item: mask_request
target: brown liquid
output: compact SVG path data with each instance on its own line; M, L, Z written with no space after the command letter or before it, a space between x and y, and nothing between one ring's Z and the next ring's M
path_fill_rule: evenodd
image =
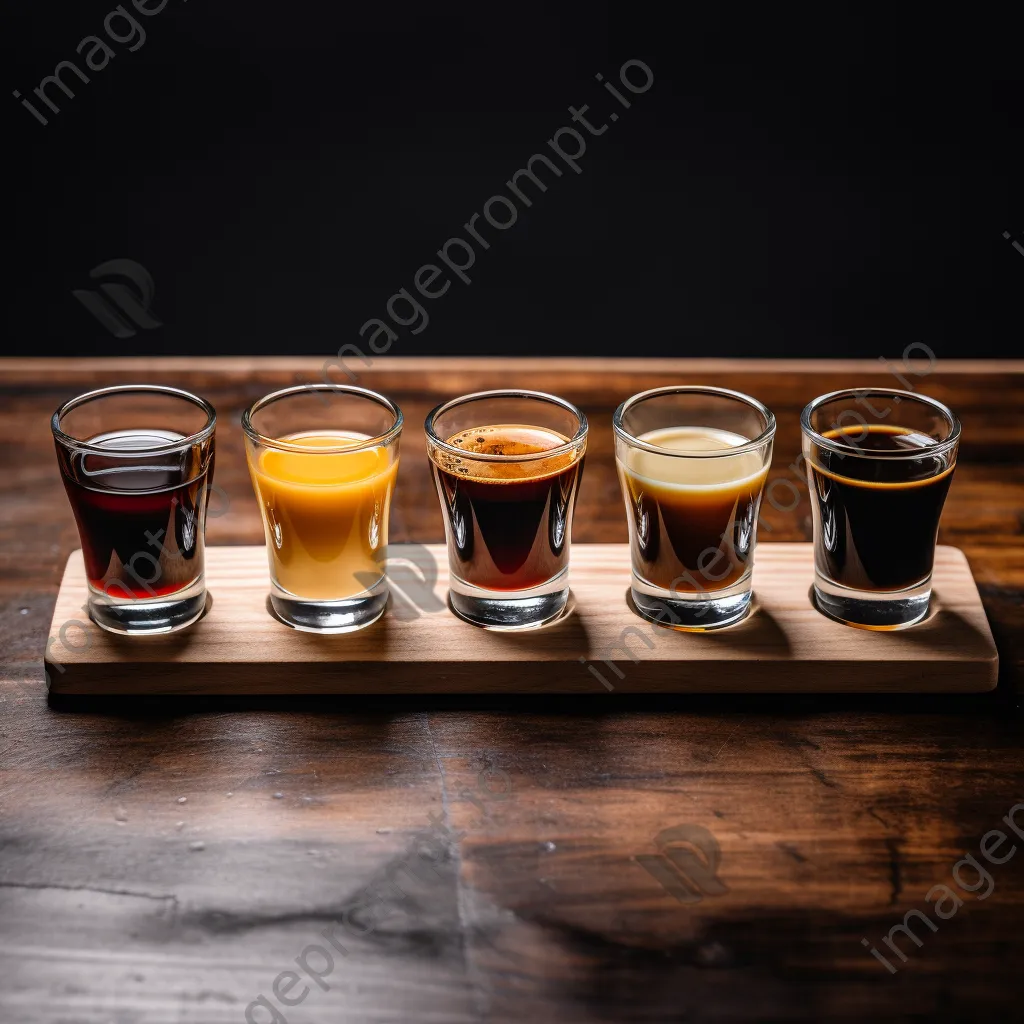
M870 425L865 436L864 427L856 426L828 431L821 436L848 446L850 454L843 457L818 447L809 466L815 534L815 558L818 571L838 584L858 590L893 591L911 587L924 581L932 571L939 520L954 471L948 457L928 452L939 443L927 436L899 427ZM920 452L920 458L859 458L857 452Z
M725 589L740 580L749 567L753 552L757 513L767 471L760 451L720 457L688 457L629 449L625 464L617 459L617 467L627 509L634 571L645 581L657 587L685 594ZM747 443L749 439L730 432L708 428L664 428L644 434L639 439L670 451L723 451Z
M488 425L462 431L447 439L447 443L466 452L464 457L435 450L431 452L435 481L445 514L451 569L460 579L475 586L495 590L523 590L542 585L567 567L571 521L584 458L577 450L546 458L518 461L487 462L474 459L473 455L521 456L539 454L565 445L569 439L552 430L526 425Z

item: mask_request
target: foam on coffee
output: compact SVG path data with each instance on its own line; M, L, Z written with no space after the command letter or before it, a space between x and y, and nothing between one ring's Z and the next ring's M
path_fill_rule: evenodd
M625 469L634 478L662 491L691 493L696 498L701 492L738 491L752 483L757 484L768 472L759 452L748 451L729 456L727 450L748 444L750 439L730 431L706 427L671 427L654 430L640 435L639 440L666 451L665 455L636 448L629 451ZM720 457L701 457L695 453L722 453ZM680 458L688 453L694 453L694 458Z
M545 478L565 470L577 459L578 454L575 450L544 458L513 461L524 456L538 455L564 446L570 439L549 428L518 424L499 424L465 429L447 439L447 444L462 449L466 454L465 459L447 451L435 450L432 454L441 469L464 478L503 483ZM490 456L506 457L509 461L484 461L472 458L476 454Z

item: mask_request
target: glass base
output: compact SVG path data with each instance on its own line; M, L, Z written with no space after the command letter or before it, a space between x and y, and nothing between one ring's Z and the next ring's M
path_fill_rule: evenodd
M449 605L454 614L473 625L492 630L505 631L527 630L549 624L563 615L566 611L570 591L568 585L568 569L564 568L552 579L538 587L523 591L500 592L476 587L452 575L449 593Z
M158 635L182 630L200 618L206 608L207 596L204 579L200 578L184 589L172 595L134 600L112 598L91 588L88 602L89 616L96 625L109 632L125 635Z
M634 607L641 616L657 624L684 631L708 631L735 624L745 618L751 606L752 592L748 590L735 595L719 598L712 596L691 600L652 595L632 587L631 592Z
M330 601L311 600L301 599L274 588L268 598L269 608L274 617L286 625L301 631L324 634L344 634L368 627L382 616L386 609L389 593L385 582L372 590L353 598Z
M696 632L712 630L732 625L744 619L749 612L752 600L751 579L752 574L749 567L741 578L728 586L717 590L704 590L683 595L677 590L667 590L646 580L634 570L632 574L631 596L634 610L644 618L661 625L679 630Z
M931 592L931 578L913 587L897 592L878 593L853 590L832 582L816 572L813 588L814 604L824 615L850 626L871 630L885 631L903 629L922 621L928 615Z
M452 611L459 617L472 624L486 629L510 631L531 629L548 624L561 616L566 607L570 591L566 589L535 598L486 598L472 597L449 590L449 601Z

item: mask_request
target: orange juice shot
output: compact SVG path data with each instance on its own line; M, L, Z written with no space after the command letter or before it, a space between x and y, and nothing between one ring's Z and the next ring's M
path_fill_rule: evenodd
M385 568L389 508L398 468L398 438L352 429L323 428L265 435L256 443L247 427L246 460L264 524L272 588L271 604L274 615L297 628L320 632L344 632L367 625L382 613L387 599Z
M250 459L250 474L259 499L265 527L272 576L280 588L293 596L315 600L335 600L358 596L375 584L383 571L382 553L387 542L388 510L398 466L386 449L357 447L371 438L350 431L295 433L279 440L307 448L324 448L323 453L264 448L255 459Z

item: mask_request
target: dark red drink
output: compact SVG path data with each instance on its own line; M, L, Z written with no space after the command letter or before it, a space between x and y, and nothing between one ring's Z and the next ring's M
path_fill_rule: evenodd
M145 455L141 452L185 441L186 435L168 430L149 429L115 431L89 438L87 443L111 453L70 451L59 443L57 449L63 480L79 530L89 585L113 599L141 599L172 596L188 588L203 577L205 518L213 472L213 436L171 452Z

